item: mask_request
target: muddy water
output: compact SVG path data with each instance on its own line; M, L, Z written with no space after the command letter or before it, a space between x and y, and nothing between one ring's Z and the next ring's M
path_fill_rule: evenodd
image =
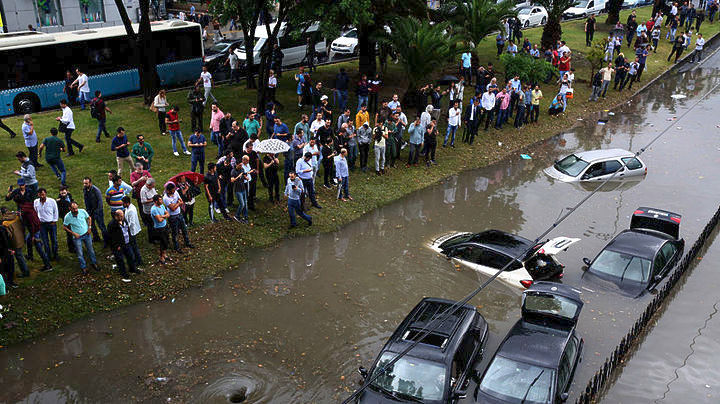
M564 283L582 286L581 257L595 255L612 236L628 226L629 216L637 206L654 206L683 213L682 234L691 243L717 206L720 181L714 168L720 159L720 146L715 138L720 96L714 95L679 122L665 120L679 115L715 84L717 59L707 67L663 81L615 112L606 125L597 125L597 117L586 117L576 128L524 151L533 157L523 161L518 154L485 169L465 173L378 210L336 232L282 242L276 247L253 253L241 269L169 301L136 306L74 324L53 335L0 352L0 402L227 402L229 396L243 388L250 402L337 402L355 386L357 365L369 365L387 337L406 314L424 296L459 298L486 278L438 257L423 245L434 236L452 230L479 231L493 227L533 238L566 209L588 193L585 188L554 182L541 173L553 160L576 150L615 147L637 150L668 125L674 127L642 156L651 168L645 180L612 185L597 195L549 235L582 237L582 241L558 258L567 265ZM582 291L587 302L578 327L585 340L585 361L576 375L574 390L581 388L650 298L628 299L589 286ZM491 326L489 353L493 351L519 315L520 289L496 282L473 300ZM680 91L689 97L677 101L669 97Z

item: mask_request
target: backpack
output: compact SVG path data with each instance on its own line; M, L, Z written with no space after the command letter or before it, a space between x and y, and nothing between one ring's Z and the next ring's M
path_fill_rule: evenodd
M97 98L94 98L90 104L90 114L92 118L97 119L99 118L99 112L97 108Z

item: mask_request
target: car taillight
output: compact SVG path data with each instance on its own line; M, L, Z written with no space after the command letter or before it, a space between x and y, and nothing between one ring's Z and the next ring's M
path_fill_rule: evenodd
M679 224L680 222L681 224L681 218L675 217L670 217L670 221L671 220Z
M540 254L545 254L544 248L543 250L542 248L537 252Z
M559 273L557 276L559 279L564 277L564 273Z
M634 213L634 215L646 213L645 212L641 210L637 210L635 211L634 211L633 215Z
M528 288L533 284L533 281L531 280L521 280L520 283L521 283L523 287Z

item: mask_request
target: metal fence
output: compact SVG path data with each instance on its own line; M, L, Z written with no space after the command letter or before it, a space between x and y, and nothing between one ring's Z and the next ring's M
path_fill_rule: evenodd
M665 285L658 292L642 314L636 321L630 330L622 339L600 368L589 381L580 397L576 400L576 404L586 404L595 402L612 377L615 370L623 363L634 344L654 316L655 312L663 303L674 287L685 273L697 256L720 219L720 206L705 227L691 248L677 264Z

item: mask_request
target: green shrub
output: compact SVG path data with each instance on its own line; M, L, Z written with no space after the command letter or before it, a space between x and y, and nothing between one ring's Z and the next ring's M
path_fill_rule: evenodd
M556 71L556 68L550 63L541 58L536 59L524 53L519 53L515 56L505 53L499 57L504 66L505 75L508 79L517 75L523 83L537 83L545 80L550 73Z

